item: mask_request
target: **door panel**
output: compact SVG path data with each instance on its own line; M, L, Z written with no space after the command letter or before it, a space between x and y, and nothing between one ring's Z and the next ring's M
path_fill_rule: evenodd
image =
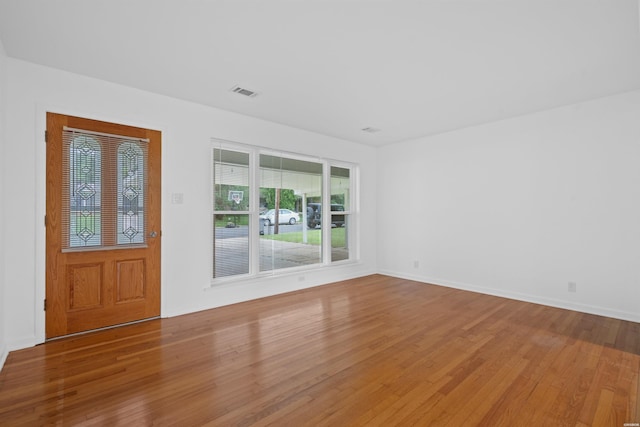
M103 300L103 275L104 263L93 263L95 264L67 265L67 284L69 304L69 311L79 310L100 307Z
M46 263L47 267L46 288L46 337L50 338L160 316L160 187L161 133L157 131L56 114L47 113L47 192Z
M145 259L137 259L135 260L121 260L117 261L117 282L116 303L125 303L137 300L144 299L146 287L145 278Z

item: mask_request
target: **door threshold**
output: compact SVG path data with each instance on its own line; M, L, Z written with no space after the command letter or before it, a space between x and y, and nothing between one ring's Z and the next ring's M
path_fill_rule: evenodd
M154 320L160 319L160 316L153 317L142 319L134 321L112 325L100 328L92 329L86 331L82 331L70 334L49 338L45 339L45 343L59 340L83 335L96 332L132 325L149 321Z

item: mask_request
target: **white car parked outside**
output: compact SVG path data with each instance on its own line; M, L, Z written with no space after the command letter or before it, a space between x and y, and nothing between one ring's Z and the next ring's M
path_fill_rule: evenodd
M279 224L288 224L292 225L301 220L300 219L299 214L288 209L279 209ZM269 226L270 225L275 224L275 209L270 209L262 215L258 216L265 221L265 225Z

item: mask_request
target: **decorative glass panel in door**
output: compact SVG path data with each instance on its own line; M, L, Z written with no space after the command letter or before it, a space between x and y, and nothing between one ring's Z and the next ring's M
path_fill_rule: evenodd
M137 142L127 141L119 144L117 155L117 165L118 169L117 178L117 192L119 201L117 221L118 237L117 241L118 245L144 243L145 230L144 211L145 192L144 187L145 152L146 146Z
M144 245L146 241L145 226L147 147L147 141L66 128L63 132L63 149L66 154L63 158L62 231L63 250L93 250Z
M69 134L65 140L67 156L63 165L64 177L69 183L68 187L69 195L63 216L63 223L67 223L63 229L63 233L68 232L67 236L63 236L63 242L67 241L67 248L77 248L101 246L102 242L101 225L101 206L102 184L101 170L102 152L101 145L97 139L89 135Z

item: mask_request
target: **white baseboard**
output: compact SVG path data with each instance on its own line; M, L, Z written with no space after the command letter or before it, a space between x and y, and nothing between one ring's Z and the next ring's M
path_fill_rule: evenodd
M281 274L277 276L254 278L244 281L231 282L221 285L204 287L202 292L226 294L227 296L223 298L218 297L213 301L207 298L203 298L200 304L180 307L166 307L160 317L168 318L197 312L248 301L306 289L338 282L376 274L377 272L371 269L366 269L355 271L348 271L344 274L334 274L338 271L335 267L331 276L315 277L322 269ZM229 297L225 289L233 289L233 295ZM299 276L305 276L304 281L296 281ZM292 277L297 279L291 280Z
M35 336L24 338L7 343L6 345L8 352L19 350L35 346L42 342L38 342Z
M575 311L624 320L640 323L640 313L627 312L603 307L576 303L533 295L478 286L435 278L388 270L380 270L376 273L419 282L495 296ZM10 351L18 350L35 346L38 342L34 336L6 344L0 348L0 370L2 369ZM202 307L191 307L165 312L162 317L171 317L216 307L204 306ZM325 282L317 283L310 282L303 286L299 285L293 289L284 289L274 290L273 293L265 292L265 296L321 285ZM346 277L339 280L374 274L376 272L360 272L352 277ZM260 294L255 297L262 297Z
M401 272L386 270L379 270L380 274L441 286L495 296L526 302L586 313L640 323L640 313L628 312L598 306L576 303L528 294L478 286L435 278L409 274Z
M33 337L18 340L7 343L0 348L0 371L3 368L9 353L12 351L33 347L38 344L37 340Z

